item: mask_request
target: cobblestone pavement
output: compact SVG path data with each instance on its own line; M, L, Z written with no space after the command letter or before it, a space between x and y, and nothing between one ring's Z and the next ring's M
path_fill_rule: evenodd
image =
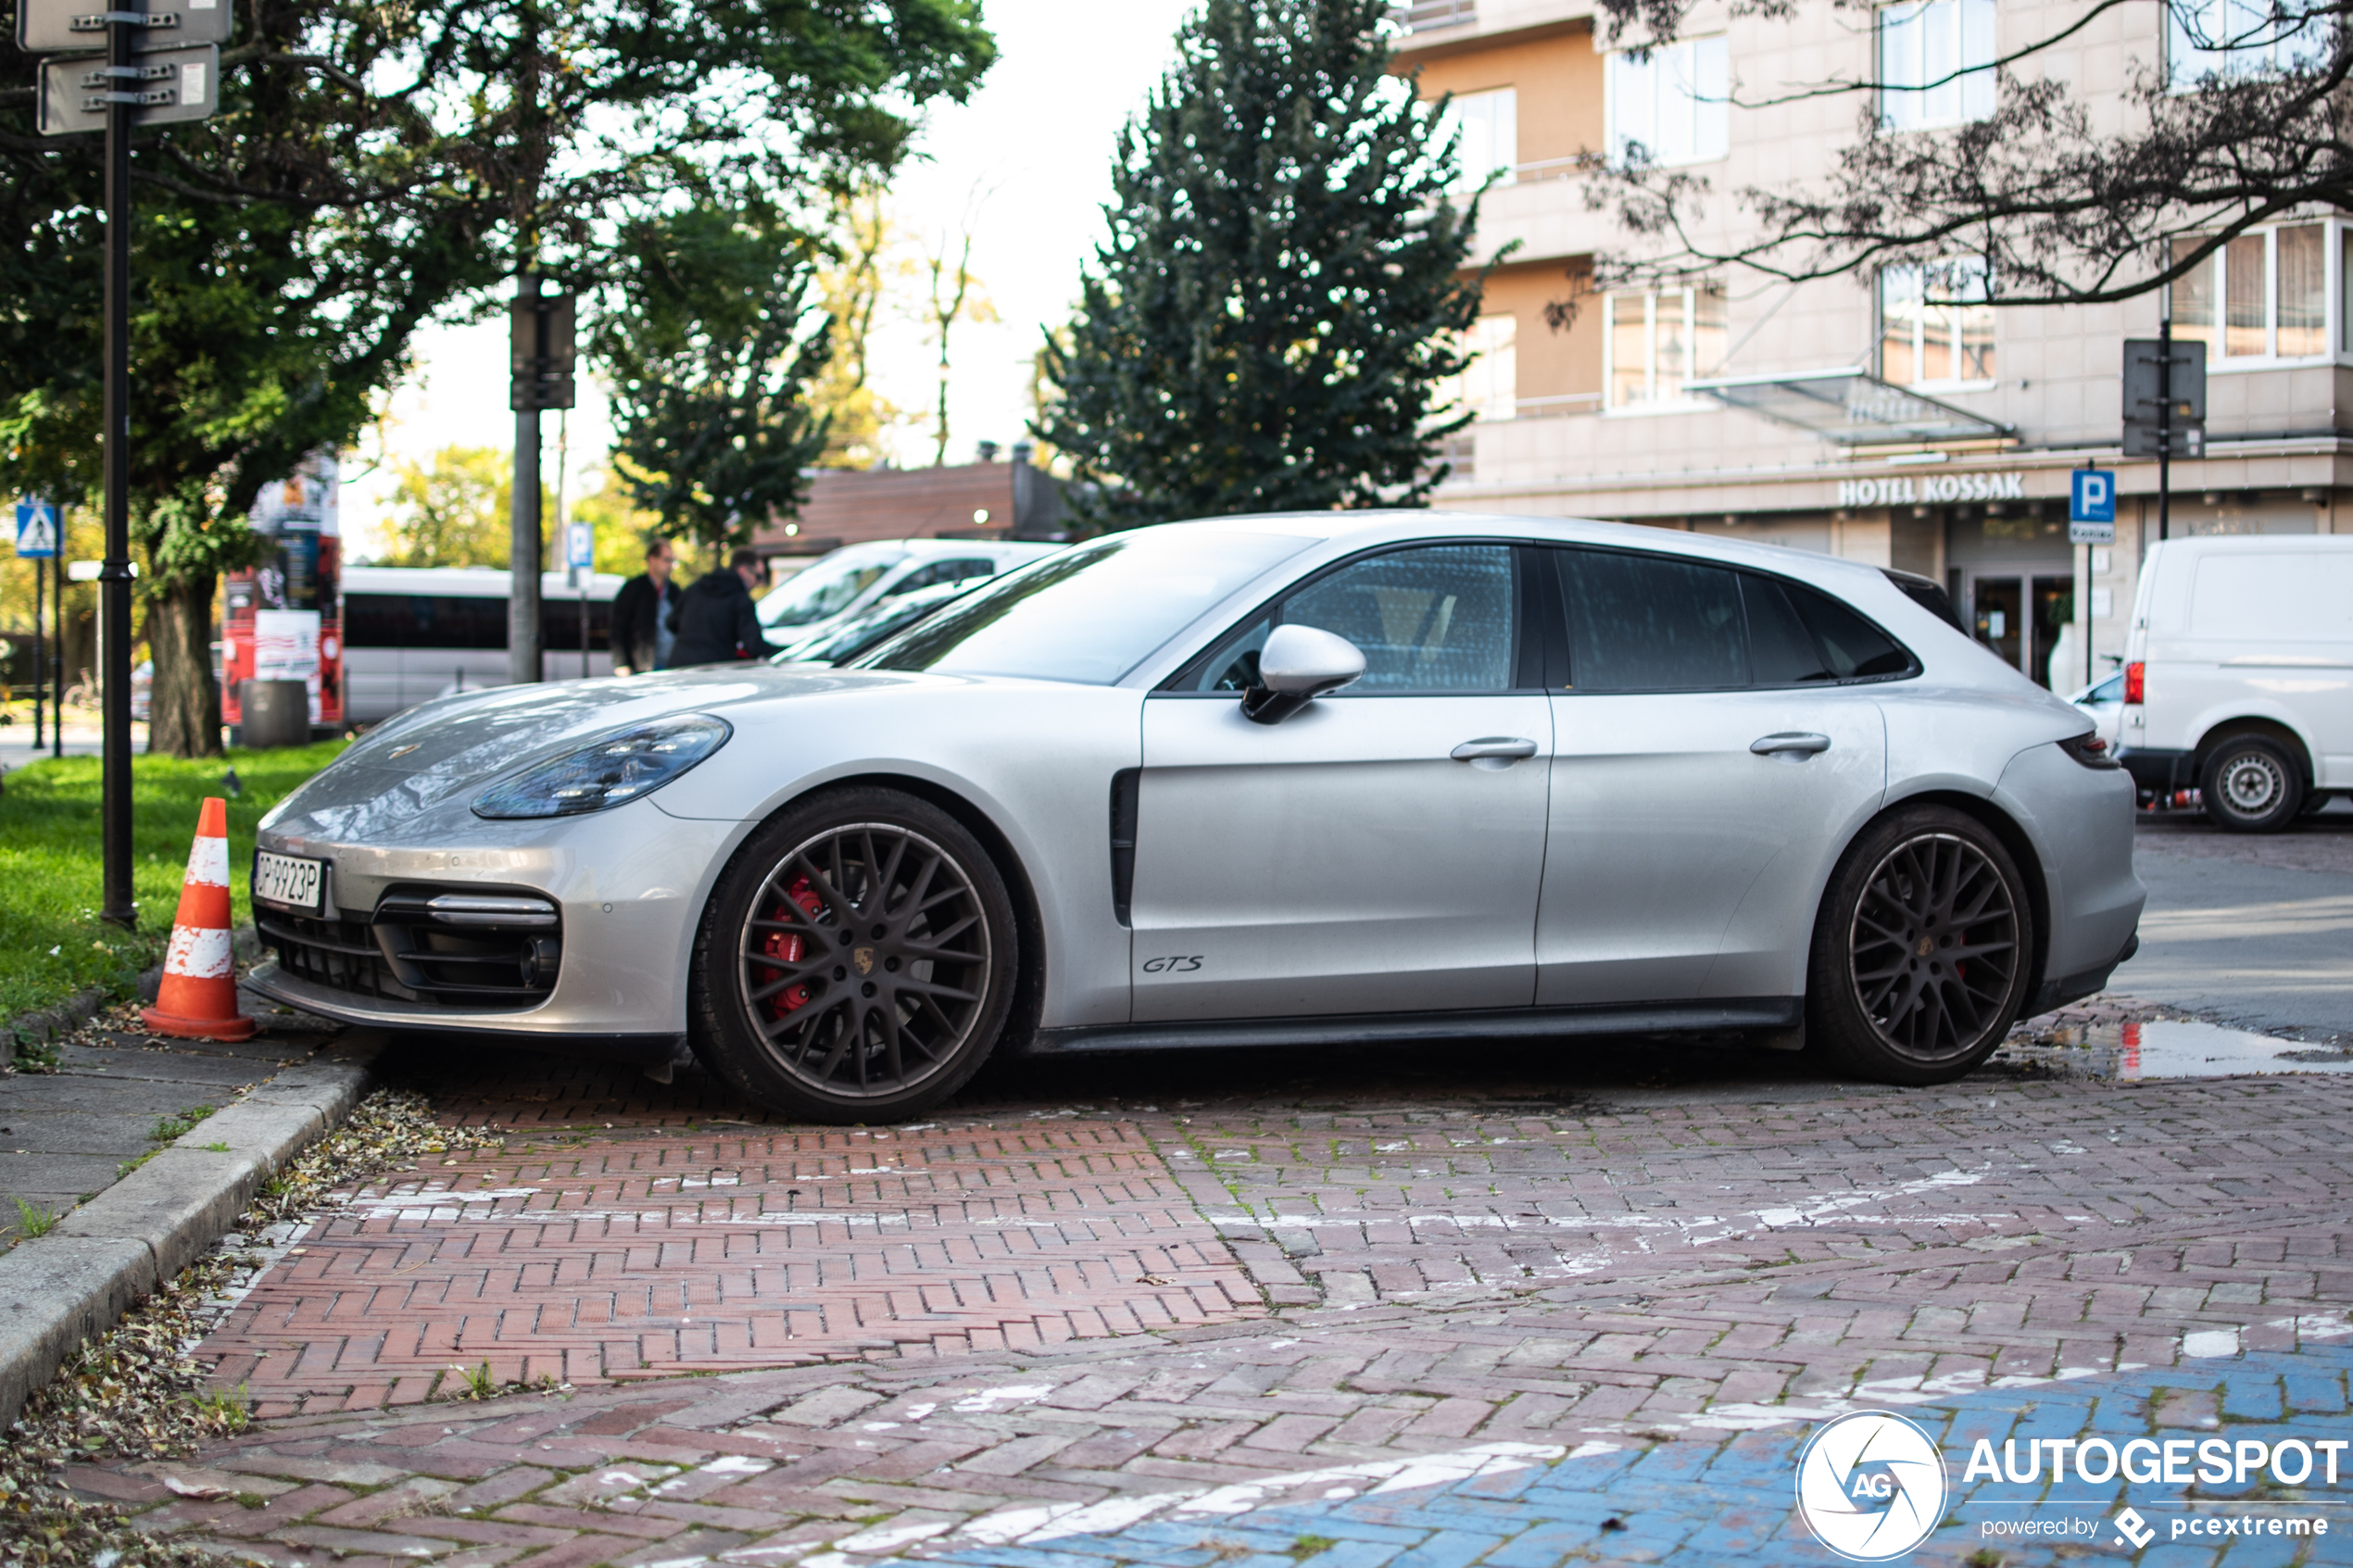
M2299 819L2281 833L2263 834L2234 834L2217 827L2199 811L2141 812L2137 824L2136 853L2224 860L2288 870L2353 874L2353 805L2339 799L2321 812Z
M277 1253L205 1347L271 1417L195 1463L84 1468L76 1483L237 1562L680 1565L710 1562L856 1568L913 1552L1022 1568L1124 1562L1427 1568L1470 1562L1831 1561L1793 1520L1792 1456L1816 1422L1856 1408L1902 1408L1941 1434L2208 1432L2270 1444L2283 1422L2338 1436L2353 1332L2347 1188L2353 1081L2309 1075L2117 1084L2052 1076L2033 1047L1959 1085L1911 1092L1825 1080L1800 1058L1624 1044L1565 1069L1554 1050L1212 1055L999 1068L928 1126L816 1132L771 1124L705 1090L497 1051L413 1059L446 1116L514 1129L508 1145L374 1185ZM2087 1519L2128 1498L2157 1528L2145 1562L2344 1561L2353 1528L2327 1488L2257 1476L2223 1486L2078 1486ZM2170 1520L2245 1493L2273 1513L2307 1496L2340 1527L2326 1538L2171 1539ZM2017 1486L1962 1486L1964 1498L1920 1561L1985 1562L1984 1519L2019 1516ZM2003 1562L2117 1546L1999 1545ZM543 1376L554 1385L472 1397L498 1382Z

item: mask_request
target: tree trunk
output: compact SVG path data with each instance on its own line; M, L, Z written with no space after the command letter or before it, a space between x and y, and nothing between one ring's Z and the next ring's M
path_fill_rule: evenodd
M154 667L151 693L149 753L186 758L220 756L222 752L220 696L211 669L212 608L216 577L209 572L193 577L149 600L146 625Z

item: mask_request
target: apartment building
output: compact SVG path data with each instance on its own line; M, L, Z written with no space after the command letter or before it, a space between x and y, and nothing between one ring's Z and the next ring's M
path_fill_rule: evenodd
M2105 307L1998 309L1972 299L1983 274L1976 258L1792 285L1732 269L1684 287L1591 294L1592 258L1638 243L1586 200L1592 161L1639 141L1657 161L1707 176L1706 238L1718 248L1739 231L1735 190L1818 178L1874 112L1899 133L1951 127L1989 112L1990 74L1906 92L2057 31L2087 8L2020 0L1912 0L1870 10L1810 4L1784 21L1700 8L1680 40L1643 57L1613 48L1590 0L1421 0L1404 8L1396 64L1430 98L1453 93L1470 181L1501 170L1480 205L1479 248L1491 269L1461 396L1476 409L1437 503L1457 508L1596 517L1736 536L1914 571L1944 582L1982 641L2039 681L2070 690L2083 683L2086 633L2102 676L2120 655L2141 555L2158 537L2157 464L2120 457L2121 342L2158 331L2157 296ZM2171 527L2175 533L2353 532L2353 221L2321 210L2284 219L2234 242L2171 295L2176 334L2207 344L2209 413L2205 458L2172 465ZM2167 69L2177 82L2216 66L2155 6L2111 9L2031 68L2063 74L2099 121L2120 126L2136 73ZM2119 523L2113 548L2070 546L2065 521L2070 470L2089 463L2119 473ZM1851 94L1742 107L1835 78L1891 83L1872 105ZM1576 303L1566 326L1547 325L1547 305Z

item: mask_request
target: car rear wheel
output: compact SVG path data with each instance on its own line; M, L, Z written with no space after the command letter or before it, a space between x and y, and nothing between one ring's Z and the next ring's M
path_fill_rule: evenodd
M2210 750L2199 775L2203 809L2211 821L2227 830L2251 833L2276 832L2295 819L2304 807L2305 788L2301 768L2282 743L2262 735L2233 735Z
M1969 1073L1998 1047L2023 1006L2033 948L2031 910L2016 864L1998 838L1975 820L1947 807L1919 807L1899 811L1868 828L1843 857L1830 884L1815 933L1808 987L1808 1035L1847 1070L1881 1082L1918 1085L1947 1082Z
M981 1065L1005 1026L1017 963L1014 915L1001 878L980 843L950 815L919 798L885 788L838 790L789 809L754 833L723 874L698 935L694 982L698 1047L709 1066L747 1098L799 1118L827 1123L880 1123L919 1113L951 1094Z

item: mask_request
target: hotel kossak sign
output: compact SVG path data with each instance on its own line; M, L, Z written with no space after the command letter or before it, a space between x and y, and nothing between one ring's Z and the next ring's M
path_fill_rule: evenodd
M1855 508L2000 500L2025 500L2022 473L1975 473L1899 476L1839 481L1838 506Z

